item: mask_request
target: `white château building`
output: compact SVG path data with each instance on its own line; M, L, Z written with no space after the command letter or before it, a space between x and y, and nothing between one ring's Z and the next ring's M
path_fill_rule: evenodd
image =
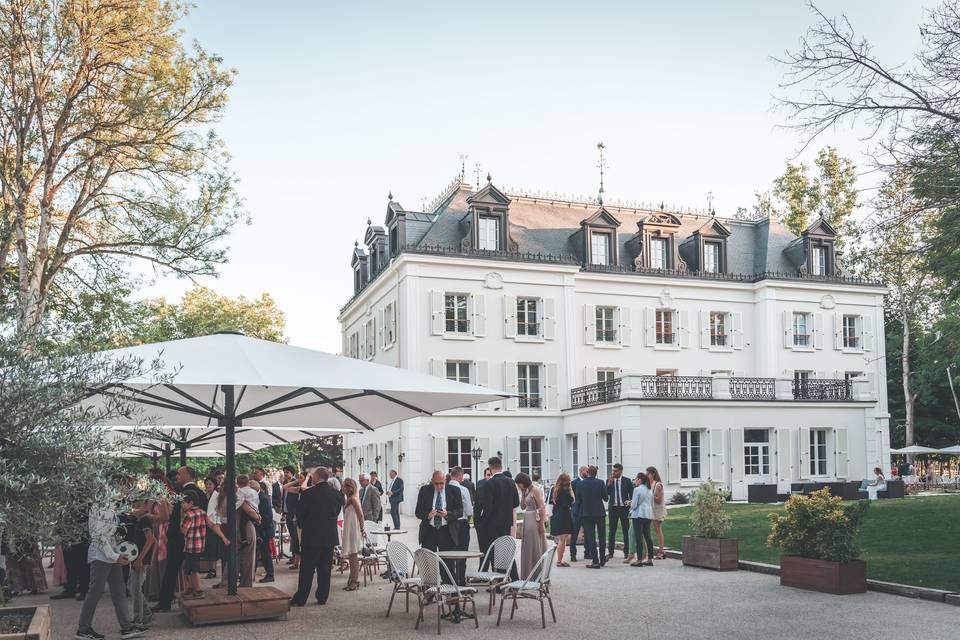
M352 261L355 294L340 313L345 355L505 390L517 395L511 400L409 420L371 433L351 434L344 438L345 474L397 468L407 483L407 508L433 469L461 465L477 478L490 455L501 454L508 468L541 477L548 486L560 471L595 463L604 475L618 461L630 476L652 464L660 470L669 492L685 491L708 479L731 489L735 499L745 499L752 484L782 495L797 483L858 481L889 459L882 286L843 274L831 226L820 219L798 237L772 219L740 220L671 211L664 207L623 206L502 192L488 178L482 189L455 179L427 211L408 211L390 196L383 227L368 223L363 246L355 246Z

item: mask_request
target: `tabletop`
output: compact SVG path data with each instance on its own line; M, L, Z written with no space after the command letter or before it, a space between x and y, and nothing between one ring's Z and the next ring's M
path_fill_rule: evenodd
M405 529L394 529L390 530L372 530L367 533L374 535L384 535L389 536L397 534L405 534L409 531Z
M443 551L436 551L437 555L446 560L463 560L475 558L482 558L484 554L479 551L451 550L447 550Z

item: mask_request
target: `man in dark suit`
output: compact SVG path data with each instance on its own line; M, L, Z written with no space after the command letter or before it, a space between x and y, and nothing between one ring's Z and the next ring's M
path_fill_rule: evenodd
M577 542L581 528L580 509L579 502L575 501L571 508L573 531L570 540L570 562L577 562ZM581 466L578 471L578 475L571 483L575 495L579 484L588 474L588 466ZM584 559L588 558L585 550Z
M581 480L577 487L575 495L575 501L580 503L580 517L584 533L585 554L593 559L588 568L599 568L606 564L606 556L603 555L605 530L605 513L604 502L608 497L606 483L596 477L598 470L596 466L591 465L588 469L588 477ZM599 535L599 546L596 540Z
M389 471L389 480L386 492L390 508L394 529L401 529L400 516L400 506L404 499L404 485L403 481L398 475L396 470Z
M182 518L180 499L173 501L170 516L171 525L167 530L167 562L161 584L158 604L152 608L152 612L170 612L176 584L184 557L184 551L185 541L179 525ZM204 494L196 484L197 475L195 469L186 465L177 469L175 479L181 495L190 494L194 505L205 505L206 501Z
M613 558L615 547L617 527L619 523L623 536L624 543L623 548L625 558L629 556L629 507L634 485L623 474L623 465L617 462L612 469L612 473L607 482L609 524L608 541L609 547L608 560Z
M462 495L458 487L447 485L444 473L438 470L433 472L430 483L421 487L419 491L415 513L420 522L419 533L419 541L422 547L432 551L457 549L459 541L459 531L456 524L463 513Z
M334 548L339 542L337 523L338 516L344 504L343 494L329 483L330 473L325 467L312 471L313 486L301 491L297 504L296 520L302 530L298 590L289 603L295 606L304 606L312 586L314 571L317 576L317 589L315 595L317 602L322 605L326 603L329 593Z
M477 517L477 534L481 552L485 553L494 540L500 536L509 535L514 523L515 511L519 504L519 496L515 482L503 473L502 462L499 457L493 456L487 462L493 474L491 478L480 482L477 489L477 504L475 510Z

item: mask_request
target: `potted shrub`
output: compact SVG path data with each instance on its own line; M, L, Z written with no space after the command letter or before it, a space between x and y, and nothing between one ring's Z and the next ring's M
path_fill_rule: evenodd
M866 563L859 558L860 551L856 543L856 535L869 502L861 501L844 506L840 497L832 497L828 488L805 495L793 495L787 501L784 514L770 514L772 529L768 539L768 546L782 548L780 579L783 585L835 594L862 593L866 591Z
M682 537L682 560L684 565L696 566L718 570L737 570L739 560L737 539L724 537L730 527L730 521L724 507L726 500L722 492L709 482L705 482L692 495L691 501L692 507L690 522L695 535Z
M49 640L51 636L49 605L37 605L26 607L13 607L0 609L0 640Z

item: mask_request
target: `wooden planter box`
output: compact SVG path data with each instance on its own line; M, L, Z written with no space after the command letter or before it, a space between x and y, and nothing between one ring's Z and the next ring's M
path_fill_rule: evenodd
M717 539L694 536L684 536L682 542L682 561L684 565L695 566L717 570L737 570L739 561L738 548L738 540L734 538L721 538Z
M32 614L32 618L26 633L0 634L0 640L50 640L51 636L51 630L49 610L49 605L39 605L34 607L10 607L0 608L0 617L9 614Z
M862 560L855 560L844 563L785 555L780 558L780 581L782 585L840 595L847 594L863 593L867 591L866 574L866 563Z

